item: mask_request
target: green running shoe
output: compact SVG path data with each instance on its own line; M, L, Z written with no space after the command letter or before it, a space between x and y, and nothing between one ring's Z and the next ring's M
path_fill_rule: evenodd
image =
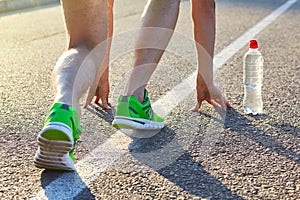
M116 114L112 124L114 127L124 129L147 130L158 130L162 129L165 125L163 118L158 116L152 109L150 101L147 90L145 90L144 99L142 103L134 96L120 96L118 100L118 104Z
M81 131L82 131L82 127L80 125L77 111L73 107L66 104L59 103L55 103L49 110L45 120L43 129L40 132L37 137L38 145L39 146L34 159L34 163L36 167L41 168L53 170L74 171L75 169L74 160L74 147Z

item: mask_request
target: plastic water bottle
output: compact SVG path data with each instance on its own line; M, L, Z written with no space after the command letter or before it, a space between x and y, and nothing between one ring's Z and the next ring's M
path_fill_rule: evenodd
M243 62L243 70L244 78L243 76L244 84L244 97L243 104L244 112L247 114L253 113L251 114L255 115L259 113L262 113L263 109L262 94L263 69L263 59L262 55L258 50L258 44L256 40L250 40L248 53L247 51L245 55Z

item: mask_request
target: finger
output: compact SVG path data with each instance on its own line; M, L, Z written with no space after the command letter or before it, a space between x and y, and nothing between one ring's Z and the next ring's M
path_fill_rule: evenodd
M100 99L100 98L99 94L97 97L96 95L96 98L94 102L94 103L98 104Z
M194 108L190 109L190 111L195 112L199 110L201 106L201 104L202 102L198 103L197 103Z
M232 108L232 106L227 100L225 101L227 108Z
M225 112L227 108L226 106L225 99L222 95L220 102L221 108L223 112Z
M205 100L214 107L217 108L221 108L221 105L214 100L210 99Z
M106 98L102 98L101 100L102 104L103 107L108 110L111 109L111 108L108 103L108 100Z
M100 89L98 85L95 93L96 98L94 102L97 104L99 102L100 98Z
M99 96L100 94L100 89L98 85L95 92L95 96Z
M84 108L88 108L87 107L92 101L92 100L94 97L97 87L95 86L91 86L89 90L88 97L87 95L86 101L84 107Z

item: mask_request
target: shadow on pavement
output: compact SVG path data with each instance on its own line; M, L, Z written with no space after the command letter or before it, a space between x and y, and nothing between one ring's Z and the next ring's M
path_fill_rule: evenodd
M225 125L224 123L225 128L229 128L234 131L250 139L263 147L268 148L274 152L291 160L299 164L300 162L300 155L290 149L283 146L276 141L272 136L268 135L261 129L256 126L248 119L242 115L233 108L227 110L225 121ZM300 135L300 131L298 128L294 127L287 123L281 122L276 124L267 122L268 124L284 132L289 132L289 134L299 137ZM266 119L271 118L270 116L263 114L259 115L249 115L255 120L262 120ZM215 121L222 122L218 119L205 113L200 112L200 114L211 119Z
M51 200L64 199L78 199L77 197L83 196L84 193L84 199L88 199L91 200L95 199L94 195L91 192L87 185L83 182L81 178L77 172L62 172L58 171L44 170L41 175L41 184L47 198L47 199ZM78 194L75 192L79 190L76 188L72 187L72 184L76 185L77 187L80 186L80 188L85 188L83 191ZM65 181L60 180L65 178ZM71 197L71 195L73 195L76 197ZM58 183L55 182L53 181L57 181L58 179Z
M266 148L268 148L274 152L291 160L299 164L300 164L300 155L295 152L292 150L283 146L276 141L271 135L267 135L263 130L257 127L248 119L239 113L234 109L229 109L226 116L225 121L225 128L229 128L238 133L250 139L260 145ZM254 116L252 117L257 120L259 119L268 118L270 117L265 115L262 115L258 116ZM286 122L284 127L291 127L291 125L287 126ZM278 124L276 127L278 128ZM282 129L281 127L280 125L280 129Z
M277 123L267 123L270 125L278 129L282 132L290 134L299 138L300 138L300 129L289 124L289 123L284 122L281 122Z
M228 188L212 175L205 170L202 165L195 161L188 152L184 149L180 139L176 138L176 134L172 129L165 127L160 133L155 136L145 139L138 139L134 140L129 147L129 150L132 156L140 162L151 168L185 191L189 192L190 194L198 196L202 198L215 199L244 199L228 189Z
M167 127L164 127L160 132L152 137L148 138L134 138L132 142L130 144L128 148L131 153L149 153L154 151L153 147L155 146L155 151L157 151L160 149L164 148L174 140L175 136L175 132L171 129ZM154 145L150 145L154 143L156 144Z
M140 162L151 168L173 183L191 194L202 198L217 199L244 199L233 192L215 177L207 171L204 168L199 162L195 161L187 150L186 145L182 144L181 138L178 138L178 133L176 134L174 130L166 127L160 133L153 137L145 139L135 139L128 148L132 156ZM270 135L260 128L253 122L261 120L270 119L271 117L267 115L250 116L248 118L240 114L234 109L229 109L226 114L225 121L219 119L210 115L200 112L200 114L210 119L223 125L225 129L229 128L233 131L250 139L265 148L267 148L276 153L299 164L300 162L300 155L295 152L291 149L283 146L271 135ZM273 127L299 137L299 129L285 123L272 124Z
M234 199L238 200L243 198L238 195L234 193L225 185L204 169L202 165L197 162L193 160L189 153L186 152L172 164L158 171L159 175L160 174L180 187L191 194L199 196L203 198L212 199Z
M112 108L108 110L104 108L101 104L97 103L96 106L92 104L89 105L89 107L85 108L93 114L99 117L100 118L101 118L107 122L111 124L114 118L115 109L114 107L110 107ZM109 106L111 106L110 104Z

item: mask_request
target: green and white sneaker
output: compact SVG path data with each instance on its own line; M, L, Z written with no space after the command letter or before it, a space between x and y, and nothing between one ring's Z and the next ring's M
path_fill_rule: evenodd
M134 96L120 96L118 100L118 104L116 114L112 124L114 127L122 129L147 130L158 130L162 129L165 125L163 118L158 116L152 109L150 101L147 90L145 90L144 99L142 103Z
M82 127L80 125L77 111L73 107L66 104L59 103L55 103L49 110L45 120L43 129L40 132L37 137L38 145L39 146L34 159L34 163L36 167L41 168L53 170L73 171L75 170L74 159L74 147L81 131L82 131Z

